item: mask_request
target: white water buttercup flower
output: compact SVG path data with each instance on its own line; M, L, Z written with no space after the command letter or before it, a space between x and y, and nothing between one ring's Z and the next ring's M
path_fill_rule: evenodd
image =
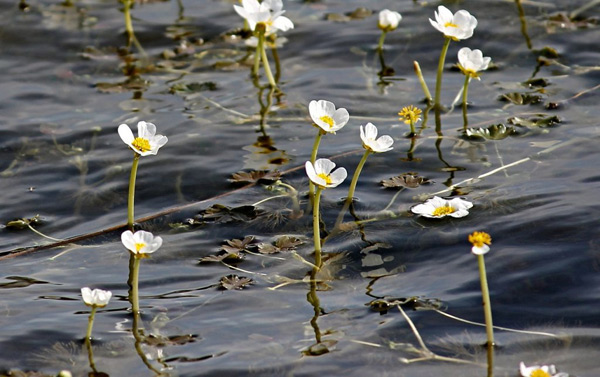
M134 233L128 230L122 233L121 238L123 245L132 253L136 255L144 255L152 253L159 249L161 246L163 241L161 237L157 236L155 237L152 233L145 231L141 230Z
M473 254L478 255L483 255L487 253L491 248L487 245L491 245L491 237L488 233L476 231L469 235L468 238L469 241L473 246L471 250Z
M484 57L482 51L478 49L472 50L468 47L464 47L459 50L458 55L458 59L459 63L458 66L464 75L480 80L478 71L479 72L487 69L491 60L491 57Z
M378 131L376 127L372 123L368 123L363 130L362 124L360 127L360 135L364 148L372 152L377 153L385 152L393 149L392 145L394 141L390 135L384 135L378 138L377 137Z
M112 296L112 293L113 292L99 289L93 289L93 290L88 287L83 287L85 288L81 288L81 292L82 298L84 302L87 306L94 307L103 307L107 305L109 301Z
M326 132L335 134L339 130L345 126L349 119L349 112L344 108L336 109L335 105L332 102L324 100L312 100L309 104L309 113L314 123L319 127Z
M333 171L336 165L335 163L328 159L323 158L315 161L314 166L309 160L305 164L305 169L308 176L312 183L321 188L332 188L337 186L345 180L347 176L347 172L345 168L339 168Z
M455 41L467 39L471 37L477 24L477 19L465 10L460 10L454 14L449 9L444 6L440 5L435 13L435 21L429 19L432 26L441 32L447 37Z
M256 31L257 25L261 24L264 25L266 35L279 31L286 31L293 28L294 26L293 22L288 18L281 15L286 12L282 10L283 6L282 0L264 0L260 3L256 0L242 0L242 6L234 5L235 11L242 17L246 19L251 30Z
M138 136L134 137L133 133L127 124L121 124L118 128L118 132L123 142L138 154L142 156L152 155L156 155L160 147L164 146L169 139L165 136L156 134L156 127L153 123L149 123L141 120L137 125L138 132Z
M564 372L557 373L556 369L554 365L536 365L528 367L522 361L520 364L520 373L522 377L569 377L568 373L562 373Z
M456 218L460 218L468 215L469 213L468 209L472 208L473 204L470 202L459 198L455 198L448 200L435 196L429 199L424 203L411 207L411 212L428 218L441 218L448 216Z
M385 32L393 31L398 27L399 23L403 19L400 13L386 9L379 12L378 27Z

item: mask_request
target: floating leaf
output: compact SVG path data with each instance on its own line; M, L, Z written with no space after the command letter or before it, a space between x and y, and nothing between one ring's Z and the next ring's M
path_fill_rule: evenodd
M503 124L497 124L495 125L491 125L487 127L473 128L468 128L465 132L465 136L471 138L482 138L490 140L501 140L509 136L518 134L517 130L513 126L507 127Z
M526 86L530 88L536 88L534 87L541 88L546 87L550 85L550 83L548 79L542 78L532 78L522 83Z
M42 221L39 214L29 219L25 218L13 220L12 220L6 223L6 228L19 229L23 229L27 228L31 225L38 225L42 223Z
M255 238L254 236L247 236L242 240L238 239L226 240L227 245L222 245L222 250L228 253L238 253L244 251L254 242Z
M225 262L223 261L235 262L243 260L244 256L240 253L220 253L222 254L211 255L204 257L200 259L200 263L217 262Z
M383 297L375 299L366 304L368 306L373 310L383 315L387 313L387 311L399 305L405 308L416 310L438 310L442 307L442 303L438 299L420 298L417 295L412 297L404 298L395 298Z
M409 172L408 173L404 173L398 176L392 177L388 179L382 180L380 183L383 187L388 188L397 188L401 187L408 188L416 188L424 184L429 184L433 182L426 178L417 175L417 173Z
M17 276L8 276L4 279L9 280L13 280L10 282L0 283L0 289L24 288L34 284L49 284L48 282L39 280L33 278Z
M500 100L512 103L516 105L526 105L537 104L542 102L542 96L538 94L530 93L525 93L513 92L511 93L506 93L501 95Z
M304 243L301 239L293 236L284 235L280 237L276 240L275 244L261 243L257 246L260 253L265 254L270 254L282 252L287 252L295 250L297 246L298 246Z
M165 336L151 334L144 337L144 343L148 345L160 347L170 346L177 345L184 345L190 343L195 342L197 335L193 334L177 335L167 337Z
M236 183L253 183L257 182L261 180L272 181L277 181L281 176L281 172L274 170L276 171L260 171L240 172L234 173L229 181Z
M545 128L552 127L561 122L560 118L557 116L547 116L544 114L538 114L528 118L519 117L515 116L515 117L508 118L508 122L515 125L530 128Z
M328 353L333 350L338 342L337 340L325 340L314 344L310 346L301 352L306 356L319 356Z
M555 49L551 47L547 46L543 48L538 50L534 50L533 52L539 57L550 59L556 59L560 57L560 56L556 50L557 49Z
M216 204L202 211L192 219L192 224L196 225L204 223L217 223L242 222L246 222L254 219L265 212L250 205L235 207L230 207L220 204Z
M179 83L174 85L169 88L169 94L190 94L205 91L213 91L217 90L217 84L213 82L210 81L206 82L198 83L200 82L184 83Z
M237 275L228 275L220 278L220 283L223 288L229 290L240 290L253 283L253 279L245 277L241 277Z

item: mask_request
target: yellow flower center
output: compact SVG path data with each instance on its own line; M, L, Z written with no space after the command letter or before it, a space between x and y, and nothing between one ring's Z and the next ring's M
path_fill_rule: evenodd
M437 208L433 211L433 215L436 216L443 216L448 215L456 211L455 210L453 207L449 206L443 206Z
M458 25L451 22L448 22L443 25L446 27L452 27L456 28L460 27Z
M332 181L329 175L322 173L318 173L317 176L323 179L328 185L332 183Z
M137 252L139 253L142 248L146 246L146 244L144 243L135 243L135 247L136 251Z
M423 112L419 109L411 105L410 106L401 108L403 109L397 114L400 115L400 120L402 120L407 124L414 124L420 120L420 116Z
M485 244L490 245L491 243L491 236L488 234L484 232L477 232L477 231L468 236L468 240L473 244L473 246L480 248ZM542 371L538 369L541 373L546 373ZM541 377L545 375L539 375ZM532 376L534 376L533 373Z
M149 140L145 139L146 138L136 137L132 143L133 147L141 152L147 152L151 150L151 146L150 145Z
M541 369L536 369L538 370L534 370L530 375L530 377L551 377L551 375L550 374L546 372Z
M320 116L320 120L324 122L329 125L329 126L331 129L334 125L334 121L331 116L325 115L321 117Z

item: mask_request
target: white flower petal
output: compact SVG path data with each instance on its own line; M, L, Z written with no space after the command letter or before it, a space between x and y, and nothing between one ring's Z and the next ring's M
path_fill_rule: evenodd
M484 244L481 247L473 246L471 250L473 254L478 255L483 255L487 253L490 249L488 245Z
M272 26L279 30L284 31L286 31L294 28L294 24L293 23L289 18L283 16L279 16L281 17L278 17L272 22Z
M131 144L135 138L132 131L131 130L127 124L121 124L118 128L118 133L124 143L130 146L131 146Z
M347 176L347 172L345 168L341 167L332 172L330 175L331 183L326 187L335 187L342 183L346 178Z
M322 174L329 175L336 165L334 162L328 159L324 158L320 159L317 159L314 164L315 170L317 174Z
M134 238L134 234L131 231L127 230L121 234L121 239L122 243L125 247L127 249L131 251L135 251L136 249L135 244L136 242Z

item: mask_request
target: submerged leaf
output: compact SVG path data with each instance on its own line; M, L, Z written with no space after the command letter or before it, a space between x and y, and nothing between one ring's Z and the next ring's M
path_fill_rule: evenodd
M190 343L195 342L197 335L193 334L175 335L167 337L165 336L151 334L144 337L144 343L148 345L160 347L170 346L177 345L184 345Z
M265 254L270 254L282 252L287 252L295 250L297 246L298 246L304 243L301 239L293 236L284 235L280 237L276 240L275 244L261 243L257 246L260 253Z
M228 275L221 278L220 281L221 287L228 290L240 290L251 284L253 284L253 280L250 278L236 275Z
M542 102L542 96L538 94L530 93L525 93L513 92L511 93L506 93L501 95L500 100L506 101L516 105L526 105L537 104Z
M244 251L254 242L255 238L254 236L247 236L242 240L238 239L226 240L227 245L222 245L222 249L228 253L236 253Z
M169 94L190 94L199 92L204 91L213 91L217 90L217 84L213 82L207 81L209 82L205 82L199 83L200 82L184 83L179 83L174 85L169 88Z
M240 261L244 258L243 254L239 253L229 253L225 252L227 253L215 254L217 255L211 255L204 257L200 259L200 263L215 262L222 262L227 261L231 262Z
M248 205L236 207L230 207L219 204L214 204L214 205L202 211L197 215L196 215L192 221L192 225L198 225L204 223L215 223L246 222L254 219L264 212L251 205Z
M274 170L276 171L260 171L240 172L234 173L229 181L235 183L255 183L261 180L270 181L277 181L281 176L281 172Z
M417 173L411 172L407 172L409 173L404 173L398 176L392 177L388 179L382 180L380 183L383 187L388 188L416 188L424 184L429 184L433 182L426 178L417 175Z

